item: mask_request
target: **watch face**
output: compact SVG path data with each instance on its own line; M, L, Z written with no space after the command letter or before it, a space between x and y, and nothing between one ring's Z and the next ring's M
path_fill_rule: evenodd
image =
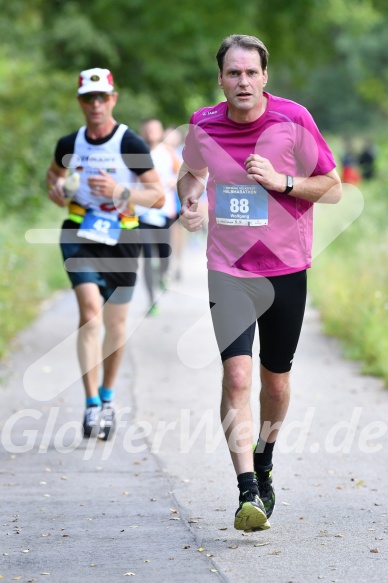
M294 180L292 176L286 175L286 183L287 185L285 190L284 193L287 194L293 190L294 184Z

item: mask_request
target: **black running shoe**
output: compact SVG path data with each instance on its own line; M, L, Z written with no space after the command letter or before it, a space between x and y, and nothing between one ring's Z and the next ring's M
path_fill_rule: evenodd
M272 465L264 469L255 469L255 476L258 483L259 494L265 508L266 514L268 519L272 514L274 509L275 503L275 492L272 483Z
M84 437L86 438L93 437L97 437L99 433L100 427L100 421L101 407L97 406L92 406L86 408L84 416L83 427Z
M236 511L234 523L234 528L238 530L243 530L246 532L265 530L270 528L270 524L267 519L266 512L263 504L258 495L248 490L240 494L240 504L238 510Z
M113 436L115 428L115 411L111 402L103 402L100 417L100 427L98 437L104 441L109 440Z

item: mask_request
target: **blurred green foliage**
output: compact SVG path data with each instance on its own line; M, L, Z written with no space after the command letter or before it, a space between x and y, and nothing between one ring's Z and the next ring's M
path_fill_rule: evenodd
M25 232L30 228L46 228L55 224L59 227L64 211L53 205L47 206L44 215L35 218L32 226L26 216L20 217L15 214L9 215L2 225L0 233L0 244L1 248L0 261L0 358L4 357L9 351L9 343L16 333L25 328L36 316L42 301L51 295L54 290L70 286L63 268L59 245L54 244L30 245L25 238Z
M138 130L140 120L151 115L159 116L166 124L185 125L192 109L221 99L216 81L217 70L214 56L222 39L230 33L255 34L265 42L271 54L269 91L297 100L308 107L322 130L350 134L378 127L388 114L388 70L386 60L388 49L388 17L383 0L300 0L290 3L285 0L214 0L210 3L200 0L193 5L191 0L144 1L140 0L98 0L88 3L81 0L15 0L11 3L0 0L2 17L0 21L0 122L3 130L0 136L0 202L8 211L27 212L40 207L44 193L44 175L58 137L75 130L82 121L75 98L77 80L80 70L95 66L107 67L113 71L120 94L116 117Z
M386 356L388 351L388 272L386 268L388 261L388 232L386 226L388 203L381 195L388 187L388 182L383 176L378 179L361 183L359 187L364 199L364 208L359 218L348 227L314 262L314 266L308 276L313 296L322 316L325 332L342 339L347 357L363 361L363 372L382 377L388 388L388 361Z

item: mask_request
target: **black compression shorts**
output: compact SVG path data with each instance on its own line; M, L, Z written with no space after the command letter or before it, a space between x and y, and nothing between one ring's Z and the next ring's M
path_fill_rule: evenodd
M251 355L257 320L260 343L260 359L263 366L272 372L281 373L290 371L300 335L306 302L307 284L306 270L291 274L266 278L242 278L215 271L209 271L208 277L209 285L209 296L213 325L222 361L237 355Z

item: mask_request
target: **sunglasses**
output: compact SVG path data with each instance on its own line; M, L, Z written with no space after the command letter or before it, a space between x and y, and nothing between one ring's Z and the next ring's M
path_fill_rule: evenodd
M91 104L94 103L96 99L99 103L103 103L108 101L111 95L112 94L106 93L85 93L87 94L83 94L79 95L80 100L84 103L89 104Z

